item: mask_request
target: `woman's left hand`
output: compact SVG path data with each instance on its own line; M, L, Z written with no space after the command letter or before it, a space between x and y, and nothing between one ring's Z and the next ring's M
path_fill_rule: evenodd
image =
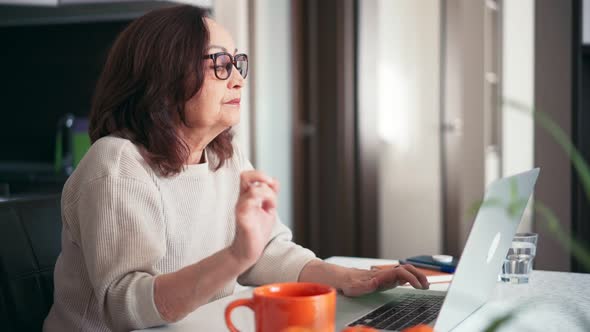
M339 288L342 293L347 296L359 296L377 291L381 291L394 288L407 282L416 289L429 289L429 284L425 275L413 266L409 265L399 265L393 268L384 270L372 270L348 269L345 277Z

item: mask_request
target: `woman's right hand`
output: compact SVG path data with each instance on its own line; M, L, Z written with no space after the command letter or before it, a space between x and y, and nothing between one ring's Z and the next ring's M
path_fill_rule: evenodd
M236 234L230 249L231 252L238 261L250 266L258 260L267 244L270 238L271 232L276 219L276 203L279 186L277 181L259 171L254 170L242 172L240 176L240 193L236 207Z

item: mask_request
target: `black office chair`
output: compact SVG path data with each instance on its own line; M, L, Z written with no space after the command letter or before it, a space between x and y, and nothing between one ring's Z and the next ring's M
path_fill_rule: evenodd
M0 331L41 331L43 323L53 302L53 276L54 266L61 249L61 222L60 195L53 195L41 197L16 199L0 202Z

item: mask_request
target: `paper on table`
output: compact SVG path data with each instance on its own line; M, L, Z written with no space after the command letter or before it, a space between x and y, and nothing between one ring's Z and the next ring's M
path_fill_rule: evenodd
M372 266L381 265L398 264L397 260L376 259L370 258L348 257L342 256L334 256L324 260L329 263L346 267L364 269L371 269Z

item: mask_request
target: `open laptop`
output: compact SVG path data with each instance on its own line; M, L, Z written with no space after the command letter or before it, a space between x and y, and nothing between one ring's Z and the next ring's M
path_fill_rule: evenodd
M337 312L337 330L356 325L364 325L387 331L397 331L407 327L422 323L434 325L435 331L450 331L485 303L490 297L496 285L499 271L521 219L527 203L531 197L539 172L537 168L526 172L494 181L488 186L483 203L478 212L452 281L447 292L399 288L358 298L339 297Z

